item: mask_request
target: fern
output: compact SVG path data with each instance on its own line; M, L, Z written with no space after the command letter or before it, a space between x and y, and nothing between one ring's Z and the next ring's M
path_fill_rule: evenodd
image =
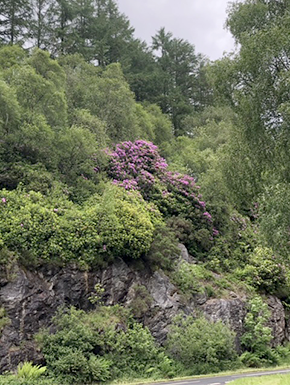
M46 367L41 367L38 365L33 365L32 362L23 362L25 363L20 363L17 368L17 375L19 378L28 379L36 379L40 377L46 370Z

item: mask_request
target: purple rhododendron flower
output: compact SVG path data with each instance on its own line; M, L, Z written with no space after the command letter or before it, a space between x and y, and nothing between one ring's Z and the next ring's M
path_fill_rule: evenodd
M212 217L210 213L206 212L203 213L203 214L210 222L212 219Z

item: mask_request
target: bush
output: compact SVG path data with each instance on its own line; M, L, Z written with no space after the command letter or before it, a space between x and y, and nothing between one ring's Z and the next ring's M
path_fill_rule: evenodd
M145 254L149 251L152 240L155 227L162 220L159 211L152 205L146 203L138 192L128 192L116 186L108 186L102 197L96 206L95 197L92 197L88 206L92 211L91 216L92 220L95 221L95 225L102 240L105 253L113 256L137 258Z
M152 303L152 297L145 286L141 285L135 285L133 286L134 290L134 297L132 301L130 303L130 308L134 317L138 318L142 318L148 311L149 310Z
M60 383L55 379L51 378L39 377L38 375L26 376L11 375L7 374L8 375L0 375L0 385L63 385ZM31 368L35 367L34 366L29 364L30 368L30 372L31 372ZM41 368L37 368L39 373L39 369L43 369ZM35 373L33 368L32 370L34 374Z
M3 330L5 326L10 324L11 320L7 317L5 309L2 307L0 307L0 338L1 336L2 330Z
M204 286L205 281L209 280L213 280L213 276L204 266L195 264L191 264L184 261L179 264L179 266L173 274L173 279L175 283L185 295L193 295L197 293L203 292Z
M107 185L102 197L94 195L84 204L80 206L69 201L63 193L55 192L48 196L32 191L28 193L19 188L13 191L1 190L0 195L0 247L19 253L23 257L22 262L29 265L35 265L43 261L55 262L64 264L73 261L85 267L103 265L114 257L127 257L138 258L149 251L155 227L161 220L160 214L156 208L143 200L139 193L127 192L115 186Z
M138 140L134 142L124 142L116 145L113 151L107 151L109 159L107 170L108 176L113 179L113 183L127 190L135 190L140 191L144 199L154 203L165 218L175 217L180 218L185 221L188 231L184 232L185 236L185 245L190 248L190 252L203 251L208 251L211 245L214 236L219 233L213 227L211 214L206 211L206 204L202 199L201 195L193 177L175 172L168 171L168 166L165 160L160 156L157 146L143 140ZM189 240L189 235L193 238Z
M171 228L167 227L165 223L161 222L161 223L156 224L153 235L153 240L150 247L149 251L144 258L150 268L154 270L155 269L162 268L166 270L172 270L174 265L173 262L180 254L180 250L178 246L178 240L176 235Z
M78 206L69 201L64 194L58 193L53 193L48 197L39 193L31 191L28 193L19 189L13 191L1 190L2 201L0 203L0 243L2 240L2 245L12 251L18 252L22 257L21 261L27 265L36 264L44 260L65 263L73 260L81 262L92 263L96 258L96 251L101 248L100 238L95 227L92 225L86 212L81 210Z
M128 311L118 306L108 307L100 306L96 311L88 313L72 308L68 310L61 310L53 320L56 330L55 334L51 334L47 331L38 335L38 339L44 355L49 372L64 382L79 383L103 382L119 378L134 378L172 375L172 362L156 345L148 329L130 319Z
M275 256L270 248L262 247L256 247L250 257L249 262L244 269L239 269L236 273L238 277L245 281L250 285L264 292L272 294L277 293L278 290L284 288L287 284L286 269L282 262L280 264L279 258Z
M247 351L240 357L243 363L249 366L262 366L266 364L270 364L277 363L277 355L275 355L273 349L270 348L270 343L272 339L271 330L267 325L270 316L270 312L266 303L264 303L261 297L257 296L249 301L247 314L244 321L244 327L245 331L241 338L241 345Z
M199 318L195 319L189 316L188 318L177 317L174 321L168 336L167 345L167 350L170 356L182 363L185 369L187 369L189 374L199 374L203 373L216 372L236 367L238 365L237 354L235 350L234 341L235 335L229 328L220 321L214 323L209 321L204 318Z

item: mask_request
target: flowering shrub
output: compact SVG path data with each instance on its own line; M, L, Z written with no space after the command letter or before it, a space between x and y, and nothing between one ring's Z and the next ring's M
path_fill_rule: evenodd
M116 145L112 151L106 150L109 160L107 172L112 179L114 184L129 190L139 191L145 200L149 200L155 203L158 208L165 218L180 217L189 222L191 237L204 227L207 231L202 233L206 235L207 241L212 242L214 236L218 236L218 231L213 227L211 214L206 209L206 203L202 200L202 196L199 192L199 187L191 176L169 171L165 159L161 157L158 151L158 147L151 143L143 140L138 140L134 142L127 141ZM192 246L192 251L196 250L197 245L202 243L195 237L194 242L183 240L189 248ZM198 238L205 238L199 234ZM203 244L207 243L202 239Z

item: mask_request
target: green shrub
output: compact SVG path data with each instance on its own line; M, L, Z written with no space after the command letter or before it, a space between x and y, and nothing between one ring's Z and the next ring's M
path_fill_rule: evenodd
M10 323L10 321L9 317L7 317L5 309L2 307L0 307L0 336L1 338L2 329L3 331L4 327Z
M264 247L257 247L250 256L248 264L242 269L237 269L236 274L238 277L254 287L264 292L272 294L277 293L278 289L283 289L287 284L287 280L286 269L282 262L274 255L272 249Z
M149 251L153 236L155 225L161 221L161 217L159 211L153 206L145 202L139 193L132 191L128 192L119 187L108 185L97 205L94 197L91 198L88 205L94 214L95 218L95 224L101 237L106 254L122 257L138 258Z
M46 367L41 367L38 365L33 365L33 363L31 362L23 362L25 363L20 363L17 368L17 376L18 378L22 378L26 380L33 380L38 379L41 375L45 373L46 369Z
M207 263L209 268L219 273L224 271L231 272L237 268L242 268L249 262L250 255L257 244L258 234L254 224L249 219L234 211L231 214L227 226L224 227L221 232L221 236L216 239L207 257Z
M81 262L92 263L96 258L96 251L101 248L100 238L87 213L69 201L64 194L58 193L52 194L48 197L38 192L26 192L19 189L12 191L2 190L0 194L2 197L2 201L0 205L0 239L5 247L22 255L22 261L26 264L36 264L43 260L54 261L65 263L72 260Z
M234 341L235 335L229 328L220 321L214 323L209 321L204 318L199 318L195 319L192 317L183 318L179 316L175 320L168 335L167 346L167 351L171 356L182 364L189 374L198 374L218 371L236 367L238 364L237 354L235 348Z
M119 378L163 377L172 375L173 362L164 353L160 348L156 347L154 340L148 329L130 319L128 311L118 306L108 307L100 306L96 311L88 313L72 308L68 310L61 309L53 320L56 330L55 334L51 334L47 331L38 335L38 340L45 358L48 370L52 374L64 382L81 383L102 382Z
M18 378L14 375L0 375L0 385L63 385L55 379L45 378L39 378L34 380L32 379L27 380Z
M151 244L148 252L144 258L148 265L152 270L160 268L167 270L172 270L174 265L173 261L180 255L180 250L178 247L178 241L176 236L172 229L171 229L164 223L163 222L155 224L155 229L153 235L153 240Z
M22 262L29 265L36 265L40 262L45 261L55 262L64 264L73 261L84 267L103 265L109 260L115 257L125 257L138 258L149 251L155 227L161 220L160 212L151 205L145 202L138 193L128 192L115 186L107 185L102 196L94 195L82 206L70 202L62 192L54 191L48 196L32 191L28 193L19 188L13 191L1 190L0 195L0 248L5 248L18 253L22 256Z
M266 364L273 364L278 362L277 356L271 348L270 343L272 339L271 330L267 325L270 316L270 312L266 303L264 303L261 297L257 296L249 301L247 314L244 321L244 327L245 331L241 338L241 345L247 351L241 355L242 362L248 366L262 366Z
M197 264L191 264L187 262L183 261L179 265L172 275L172 277L175 283L185 295L193 295L204 291L204 283L209 280L213 280L213 276L211 272L206 269L203 265Z
M134 288L134 297L130 304L130 309L132 310L132 314L137 318L140 318L145 315L148 311L152 302L152 298L146 287L142 285L136 285L132 288Z

